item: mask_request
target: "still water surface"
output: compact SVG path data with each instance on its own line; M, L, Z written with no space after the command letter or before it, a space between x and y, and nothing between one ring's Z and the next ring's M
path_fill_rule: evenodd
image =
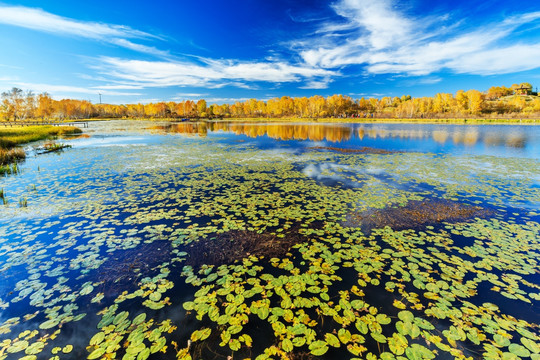
M540 247L540 132L537 126L393 124L295 124L219 122L184 123L111 121L91 123L83 136L60 140L73 146L63 152L29 156L18 174L0 178L7 204L0 207L0 359L116 358L121 359L200 358L207 359L321 356L328 359L370 356L389 359L402 355L411 358L496 358L504 353L525 358L537 355L540 289L538 256Z

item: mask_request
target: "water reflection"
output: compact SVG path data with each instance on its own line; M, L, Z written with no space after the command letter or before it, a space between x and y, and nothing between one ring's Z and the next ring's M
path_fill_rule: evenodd
M178 133L206 137L209 133L220 132L233 133L237 135L243 135L253 138L264 136L280 140L303 140L337 142L345 142L350 140L379 139L390 139L431 141L439 145L452 144L456 146L472 147L481 144L488 146L523 148L527 147L527 136L524 129L516 129L508 127L473 126L414 124L353 124L283 123L246 123L224 122L188 122L184 123L173 123L152 127L152 129L168 133Z
M194 134L201 136L205 136L210 132L216 132L220 131L229 132L239 135L245 135L254 138L264 136L279 140L300 140L323 141L338 142L350 140L354 135L354 129L348 125L320 124L283 124L279 123L271 124L260 124L217 122L201 122L197 123L175 123L162 126L156 126L152 128L171 133Z

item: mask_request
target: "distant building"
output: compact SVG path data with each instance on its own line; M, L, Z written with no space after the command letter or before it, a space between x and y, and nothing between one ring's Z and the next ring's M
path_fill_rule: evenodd
M532 93L532 88L531 86L523 85L518 86L520 87L516 87L512 90L514 90L514 95L531 95Z

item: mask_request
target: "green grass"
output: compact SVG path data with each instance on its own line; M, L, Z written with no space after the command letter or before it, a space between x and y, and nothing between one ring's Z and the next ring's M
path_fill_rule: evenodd
M11 168L9 164L15 163L17 161L24 159L26 155L24 150L16 145L28 143L34 141L42 140L54 136L69 134L75 134L83 132L79 128L68 126L61 126L57 127L48 125L38 126L0 128L0 173L11 173Z
M16 162L12 162L11 164L4 164L0 165L0 175L18 174L19 173L19 169Z
M75 134L83 132L79 128L68 126L55 126L45 125L43 126L13 127L7 128L0 128L0 148L5 149L9 149L14 147L17 145L45 139L54 136L69 134Z

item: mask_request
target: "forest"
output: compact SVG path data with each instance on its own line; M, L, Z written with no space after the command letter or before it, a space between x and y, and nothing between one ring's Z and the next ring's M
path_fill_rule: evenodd
M148 119L173 118L333 118L492 118L540 118L540 98L529 82L509 86L495 86L484 92L476 90L460 90L455 93L438 93L432 97L413 97L406 95L400 97L364 98L356 99L343 95L300 97L283 96L265 101L254 99L227 104L209 104L204 99L175 102L161 102L142 104L95 104L86 100L67 99L55 100L47 93L36 94L32 91L14 88L1 94L0 121L21 121L33 119L48 120L61 120L119 118Z

